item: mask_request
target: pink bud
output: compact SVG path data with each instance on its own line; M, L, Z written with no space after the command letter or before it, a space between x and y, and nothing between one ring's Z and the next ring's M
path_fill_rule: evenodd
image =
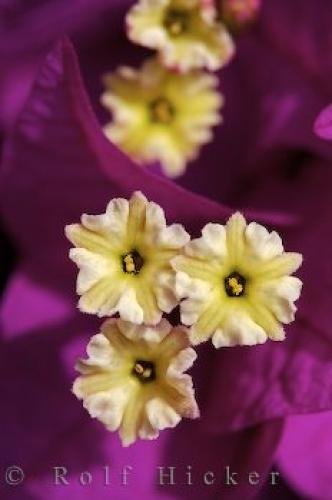
M262 0L216 0L219 4L219 12L221 13L221 17L224 22L231 27L236 28L240 28L254 21L256 18L260 9Z

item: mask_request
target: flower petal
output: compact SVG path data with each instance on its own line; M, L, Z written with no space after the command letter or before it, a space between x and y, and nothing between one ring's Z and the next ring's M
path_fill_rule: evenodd
M175 276L173 272L165 272L167 271L158 273L157 282L154 288L158 305L161 310L169 314L178 304L178 299L175 294Z
M176 282L175 286L176 294L178 298L190 297L192 299L197 301L205 299L211 290L211 286L207 282L197 278L192 278L184 272L180 271L176 275Z
M239 345L253 345L265 343L268 338L265 332L258 324L254 323L249 316L242 314L243 315L232 316L226 321L222 330L218 329L214 334L212 338L213 345L217 348L224 347L229 347Z
M90 359L92 359L94 362L103 364L110 361L110 353L111 355L109 343L106 337L101 334L97 334L91 338L89 343L87 347L87 353Z
M146 405L146 410L147 416L150 422L152 427L159 430L163 430L167 428L172 428L176 426L181 420L181 416L170 406L166 402L161 399L156 397L150 400Z
M122 291L123 288L120 282L116 288L110 275L106 275L80 297L78 304L80 311L91 314L97 314L98 317L111 316L119 309L119 303L121 299L126 293Z
M116 198L110 201L106 209L106 213L101 215L90 215L84 214L82 217L82 225L93 232L104 234L107 238L108 245L113 245L115 240L122 238L126 230L129 212L129 204L127 199ZM70 240L75 244L75 241Z
M160 343L170 332L172 328L170 324L164 317L157 326L151 327L146 326L148 325L136 325L129 322L121 321L123 320L118 321L118 326L120 330L128 339L136 341L143 339L148 342Z
M225 227L219 224L213 223L208 223L202 230L202 237L197 239L192 240L187 246L186 244L185 252L187 255L205 259L209 257L221 257L225 256L227 250L226 247L226 232Z
M174 224L165 228L161 231L158 239L158 243L166 248L177 249L182 247L189 242L190 238L189 234L185 231L184 227L180 224Z
M267 280L271 280L279 278L285 275L295 273L301 265L303 261L303 257L301 254L293 252L286 252L265 263L260 266L256 276L263 276Z
M65 227L65 232L67 237L76 247L80 248L84 248L89 251L93 253L101 253L108 256L110 252L110 246L108 241L101 235L87 229L83 226L79 224L72 224Z
M136 324L141 324L143 321L144 313L142 308L138 303L135 291L133 288L127 288L122 294L118 303L116 307L119 312L120 316L123 320L132 322Z
M119 387L103 392L99 392L88 397L84 400L83 404L92 418L96 418L106 425L109 430L114 431L120 427L126 406L131 394L130 387L126 386Z
M168 368L167 373L168 376L173 376L177 374L181 374L189 369L197 358L196 352L191 348L186 348L179 352L177 356L172 360Z
M246 221L241 213L237 212L230 217L226 224L227 244L228 253L234 263L239 261L244 248L244 237L246 226Z
M98 281L107 273L111 275L109 261L101 255L93 253L90 251L83 248L72 248L69 254L70 258L80 269L77 280L77 286L76 290L79 295L81 295L88 291Z
M273 230L270 234L265 227L255 222L251 222L246 228L245 232L245 236L246 240L250 247L251 251L259 257L263 259L270 259L282 254L284 249L283 248L282 241L279 235Z
M267 284L264 288L264 292L266 295L266 304L272 311L280 321L287 324L294 321L296 309L294 302L299 298L302 287L302 281L294 276L287 276L273 282Z
M157 204L153 202L149 202L146 208L146 225L147 231L152 231L150 232L158 231L158 232L162 229L166 227L166 220L164 210Z

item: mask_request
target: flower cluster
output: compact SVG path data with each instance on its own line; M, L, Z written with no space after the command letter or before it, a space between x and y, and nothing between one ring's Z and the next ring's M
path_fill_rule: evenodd
M80 398L92 417L98 418L111 431L118 430L124 446L133 443L137 437L144 439L156 438L160 430L177 425L182 417L196 418L200 414L195 400L191 377L184 373L194 362L196 355L190 344L194 345L210 339L216 348L239 345L253 345L263 343L268 339L283 340L285 336L282 324L293 322L296 309L294 302L299 298L302 282L291 275L302 264L301 254L285 252L279 235L255 222L247 224L241 213L235 213L225 224L209 223L203 228L201 237L192 240L181 224L167 225L163 208L136 191L129 200L120 198L111 200L104 215L82 215L81 223L66 226L66 235L75 247L70 250L70 258L78 265L77 292L80 296L79 307L80 311L108 318L101 326L101 332L92 338L87 349L88 359L80 361L77 366L81 376L75 381L73 391ZM173 327L162 315L170 312L179 304L183 326Z
M114 74L104 75L105 90L101 99L103 104L112 114L112 121L105 126L105 135L139 164L151 164L159 162L166 176L175 177L181 175L185 170L187 162L196 158L201 146L212 139L211 128L221 122L220 109L223 102L222 96L217 90L218 78L205 71L216 71L228 63L234 52L234 44L225 26L218 17L218 11L213 1L191 0L139 0L128 12L126 19L128 37L133 42L157 51L157 55L147 61L138 69L127 67L120 67Z

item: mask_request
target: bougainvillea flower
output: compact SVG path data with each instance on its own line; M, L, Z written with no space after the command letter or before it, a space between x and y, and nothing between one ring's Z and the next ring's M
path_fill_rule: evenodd
M175 177L183 173L187 162L197 157L199 146L212 140L211 128L220 122L219 109L222 103L222 97L216 90L218 81L215 76L196 71L185 74L174 73L166 70L153 58L144 63L140 70L124 67L104 78L106 89L102 97L102 103L113 112L113 121L105 126L105 132L108 138L134 159L141 163L150 163L159 160L167 176Z
M6 145L5 161L1 169L1 215L18 251L18 264L4 293L1 308L2 347L1 352L1 388L3 409L1 413L3 471L11 462L25 464L26 482L14 488L6 485L9 497L58 499L60 494L81 498L83 489L78 480L79 471L91 470L94 482L84 490L103 500L109 498L110 488L116 498L139 495L144 499L216 496L225 493L228 499L250 498L259 492L272 460L282 427L279 416L331 409L331 293L330 186L332 182L330 164L319 159L321 147L331 145L312 135L312 123L327 99L316 86L318 79L327 80L328 46L321 43L330 26L327 2L271 0L267 3L260 30L242 40L237 61L227 68L223 85L227 87L227 123L193 168L188 170L182 184L218 200L228 200L235 208L255 207L256 214L246 211L248 219L258 221L280 232L287 248L298 248L306 256L302 271L306 284L297 317L285 342L217 351L208 344L199 347L200 355L194 367L198 400L204 412L203 418L161 433L160 440L135 444L130 451L130 461L135 475L124 491L121 481L121 468L128 463L128 451L121 448L112 433L104 433L101 426L90 421L68 390L73 379L73 360L98 326L92 317L77 313L73 297L74 268L67 260L68 244L63 237L63 225L78 219L82 211L100 214L111 197L129 197L137 188L165 208L168 220L181 222L196 236L208 221L225 221L232 211L217 203L192 193L136 167L103 138L86 97L73 55L67 44L57 46L45 62L12 138ZM181 472L184 464L192 464L194 476L232 464L241 477L250 470L260 471L262 480L256 487L242 480L235 488L215 483L207 488L200 479L190 489L179 480L175 485L156 487L156 465L176 465ZM92 72L124 61L108 24L122 21L122 13L103 19L112 37L79 52L92 96L96 96ZM68 465L69 485L55 486L52 469L55 463ZM99 469L105 464L111 463L111 487L105 489ZM16 28L15 41L24 48L27 38ZM309 79L306 69L313 62L319 78ZM316 34L314 47L305 43L307 34ZM29 30L29 41L39 39L39 31ZM262 162L257 162L257 153L272 153ZM101 62L101 46L107 49L107 57ZM131 64L137 53L125 53ZM303 57L288 57L300 49ZM284 215L272 216L271 210L283 211ZM219 397L211 380L217 381ZM272 20L276 31L267 29ZM295 225L282 225L287 220ZM45 31L49 20L45 15Z
M314 126L314 130L315 132L320 138L328 140L332 140L332 104L322 110L315 122Z
M171 263L177 272L176 279L176 290L179 298L186 298L181 304L181 320L186 325L193 325L191 329L191 340L195 345L211 337L215 348L238 345L253 345L263 343L269 338L276 340L283 340L285 335L280 323L289 323L293 321L296 308L293 302L298 299L301 291L302 282L297 278L289 275L298 269L302 261L302 255L295 253L284 252L280 236L274 231L269 233L265 227L254 222L247 225L245 219L240 213L236 213L228 221L226 226L210 223L203 228L202 237L192 241L185 246L183 255L174 258Z
M138 437L142 439L156 439L159 435L159 431L177 425L182 417L195 418L199 417L199 411L195 400L192 379L185 371L191 367L196 358L196 352L191 347L186 331L181 327L173 328L166 320L162 320L157 327L139 326L111 318L103 323L100 333L92 337L87 347L88 359L78 361L77 368L81 375L74 383L73 392L81 400L92 417L97 418L111 431L118 431L124 446L132 444Z
M180 480L174 485L156 486L157 466L192 464L199 477L212 468L217 472L232 463L240 475L255 469L264 478L268 472L282 428L281 419L275 419L268 423L261 423L236 433L229 433L230 426L224 425L217 433L211 433L205 423L190 421L173 429L170 434L165 430L157 441L135 443L130 451L130 459L114 435L90 420L70 394L70 386L74 377L74 360L84 349L92 331L97 331L98 323L92 316L79 314L73 300L72 285L75 275L73 267L67 258L69 244L63 236L63 225L78 219L83 210L100 214L111 197L128 197L137 189L143 190L149 198L166 208L168 218L172 221L179 220L195 232L210 219L223 219L231 213L228 208L180 188L137 167L106 140L93 114L83 86L73 51L67 42L60 42L50 53L44 63L12 137L6 144L1 172L0 199L1 213L8 231L19 249L18 265L7 286L1 306L1 386L3 409L0 416L3 432L1 465L4 471L10 462L22 464L25 472L25 482L15 486L15 494L23 498L59 498L59 494L80 498L83 490L103 500L109 499L110 489L117 498L139 495L147 500L161 498L168 492L170 497L181 496L184 490ZM207 491L213 495L230 488L216 481L208 488L199 480L195 487L195 496L200 499ZM261 488L242 481L228 498L236 500L239 490L246 498ZM62 486L54 483L54 466L59 464L66 466L68 483ZM201 357L193 369L210 379L214 368ZM122 481L123 466L129 462L134 474L125 489ZM84 489L79 480L80 472L89 470L95 480ZM106 488L102 468L109 463L111 486ZM277 215L261 214L263 218L276 222L284 219ZM4 484L5 494L12 496L13 486ZM206 390L204 384L200 388L200 398L204 399ZM50 359L47 363L40 363L40 359Z
M206 2L199 0L139 0L128 13L126 18L128 35L132 41L160 52L162 61L167 67L177 68L181 71L187 71L192 69L205 67L211 70L216 70L228 63L234 52L234 48L232 40L226 29L221 24L216 22L216 12L211 1Z
M73 224L66 227L66 235L76 247L70 250L70 257L80 269L77 280L77 292L80 296L79 307L82 312L96 314L100 317L113 315L119 313L122 319L138 324L144 322L148 324L157 324L160 320L163 312L170 312L178 304L174 292L174 273L169 262L190 239L188 234L180 224L166 225L165 213L160 206L153 202L149 202L141 192L135 192L129 201L120 197L110 201L104 214L100 215L82 215L81 224Z

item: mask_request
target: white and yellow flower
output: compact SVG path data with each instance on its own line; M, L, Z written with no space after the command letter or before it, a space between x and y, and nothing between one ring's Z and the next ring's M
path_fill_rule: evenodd
M70 257L80 269L77 281L77 292L81 297L79 301L80 310L87 313L96 314L100 317L109 316L119 313L122 319L138 324L142 323L157 324L160 320L163 312L170 312L178 303L174 293L174 272L169 262L189 240L189 236L182 226L177 223L167 227L164 212L161 207L153 202L149 202L141 192L135 192L129 201L121 198L111 200L104 215L82 215L81 224L73 224L66 227L66 236L77 248L70 249Z
M105 77L106 90L102 96L102 103L112 112L113 121L106 125L104 130L108 138L139 163L147 164L159 161L168 176L174 177L183 173L187 162L197 157L200 146L212 140L212 127L221 121L219 110L223 102L221 95L216 89L219 81L215 76L196 71L184 75L167 71L154 58L144 63L142 68L137 70L123 66L116 72Z
M134 42L159 51L163 64L171 68L176 68L184 72L192 69L205 67L210 70L214 71L220 68L228 62L234 53L234 46L231 38L224 26L216 21L216 10L212 1L200 0L140 0L132 8L127 15L126 19L129 38Z
M202 231L202 237L191 241L184 247L183 254L174 258L172 264L177 273L176 278L176 290L179 298L186 298L181 304L181 320L186 325L191 325L191 340L195 345L211 337L215 347L242 345L251 345L263 343L269 338L273 340L283 340L285 335L281 324L293 322L296 309L294 302L299 298L302 284L300 279L289 275L298 269L302 261L302 256L297 253L284 252L280 236L275 232L270 232L264 227L254 222L247 225L243 216L237 212L230 218L225 226L211 223L206 225Z
M187 332L181 327L173 328L165 319L156 327L140 326L110 318L103 323L100 333L92 337L87 347L88 359L78 361L77 368L82 375L74 381L73 392L79 398L92 417L97 418L111 431L118 431L124 447L132 444L137 438L146 439L156 439L160 430L177 426L182 417L195 418L199 417L199 411L195 400L192 379L185 371L191 367L196 357L195 351L190 347Z

